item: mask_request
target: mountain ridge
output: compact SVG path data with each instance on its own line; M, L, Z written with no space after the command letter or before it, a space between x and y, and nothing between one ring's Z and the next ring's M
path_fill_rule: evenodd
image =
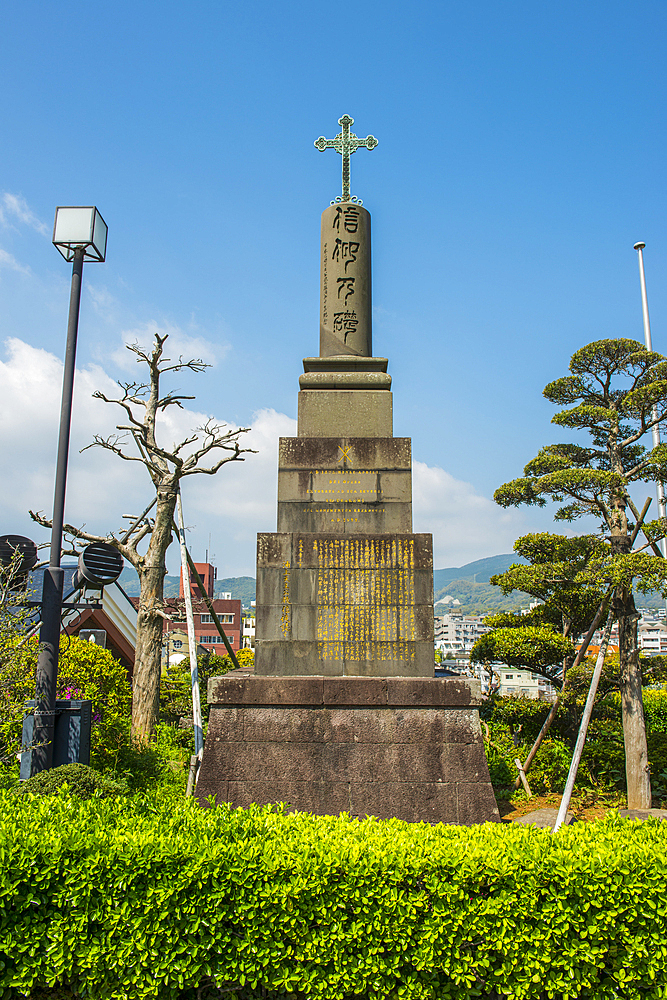
M457 608L471 614L477 607L486 613L496 610L512 610L524 606L529 598L525 594L504 596L499 589L489 584L490 576L504 571L514 562L525 562L522 558L512 554L501 554L476 560L458 567L450 567L434 571L434 597L435 601L447 594L460 602ZM229 591L234 599L241 599L243 607L249 609L255 598L255 578L247 576L220 579L215 581L215 595ZM139 580L133 567L125 566L119 582L129 596L139 596ZM164 596L169 597L178 596L180 577L167 575L165 579ZM446 611L446 605L439 605L440 612Z

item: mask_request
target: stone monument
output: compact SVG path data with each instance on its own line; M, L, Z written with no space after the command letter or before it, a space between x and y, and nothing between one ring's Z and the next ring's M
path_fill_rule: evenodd
M350 155L362 145L371 150L378 144L373 135L361 140L349 131L354 119L343 116L341 133L332 140L317 139L317 149L335 148L343 157L343 193L322 213L321 256L320 354L304 359L299 391L297 437L280 439L278 471L278 531L258 535L255 673L237 671L209 682L210 721L197 792L201 802L210 794L237 805L283 801L309 811L465 823L499 819L489 777L478 717L479 681L434 677L432 535L412 533L411 439L393 437L391 380L387 358L372 356L370 213L350 193Z

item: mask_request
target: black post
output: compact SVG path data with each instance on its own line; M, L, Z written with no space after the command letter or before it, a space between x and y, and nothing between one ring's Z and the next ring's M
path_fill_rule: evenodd
M60 421L49 566L44 574L38 659L36 673L36 701L31 773L35 774L52 766L56 699L56 688L64 574L60 565L71 419L84 249L78 247L74 252Z

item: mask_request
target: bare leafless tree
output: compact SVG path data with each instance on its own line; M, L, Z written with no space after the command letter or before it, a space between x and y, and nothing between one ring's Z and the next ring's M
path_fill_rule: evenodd
M166 573L166 553L171 542L175 508L181 479L196 474L214 475L228 462L243 460L242 455L253 450L240 447L239 439L249 428L231 429L210 419L170 449L159 445L156 434L157 418L170 406L182 407L182 401L195 397L170 393L160 396L160 379L166 373L186 370L200 372L209 366L199 359L173 361L163 355L167 336L156 335L151 354L135 343L127 346L148 369L148 383L120 382L120 398L110 398L100 391L93 396L124 409L126 422L116 426L117 433L106 438L96 435L89 447L102 447L125 461L142 463L148 471L156 492L155 515L138 519L129 532L99 536L78 527L64 525L65 534L80 543L106 542L114 546L139 574L140 586L132 704L132 730L135 737L144 741L150 737L158 717L162 635L164 617L163 586ZM52 523L41 514L30 511L31 517L42 526L50 527ZM138 454L127 452L128 435L134 441ZM139 547L148 538L146 554L140 554ZM201 464L213 453L211 465Z

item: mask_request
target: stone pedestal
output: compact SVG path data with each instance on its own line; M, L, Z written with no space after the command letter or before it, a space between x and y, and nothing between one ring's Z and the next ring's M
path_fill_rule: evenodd
M202 804L210 794L237 807L278 802L320 815L345 812L358 817L397 818L413 822L468 824L500 820L489 779L477 707L479 700L479 682L450 679L288 677L255 677L238 672L209 681L208 700L211 705L205 753L196 793Z

